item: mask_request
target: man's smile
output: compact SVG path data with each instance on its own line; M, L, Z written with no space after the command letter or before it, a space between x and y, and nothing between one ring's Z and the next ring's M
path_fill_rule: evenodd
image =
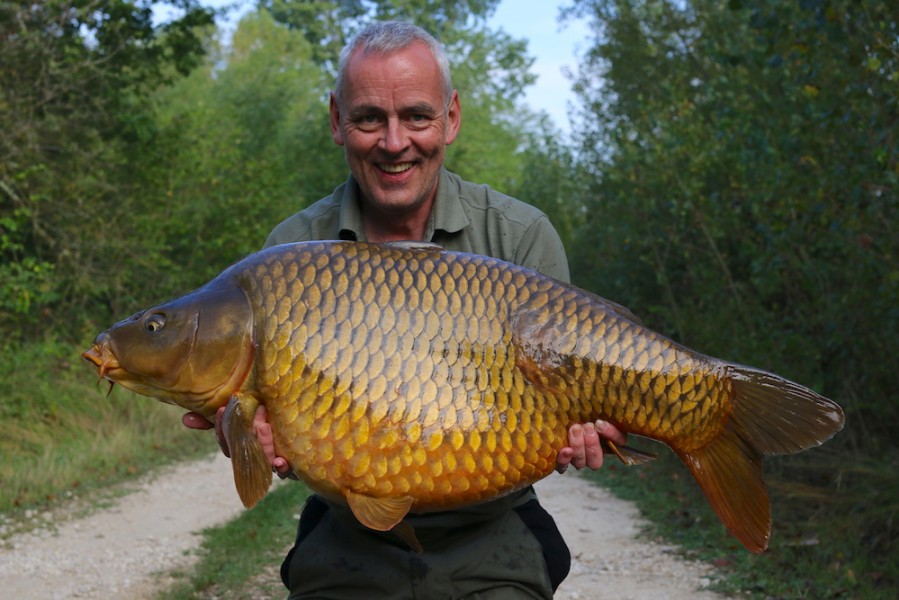
M414 163L410 162L406 162L402 163L398 163L394 164L388 163L382 163L378 164L379 168L384 171L393 174L398 174L408 170L412 167Z

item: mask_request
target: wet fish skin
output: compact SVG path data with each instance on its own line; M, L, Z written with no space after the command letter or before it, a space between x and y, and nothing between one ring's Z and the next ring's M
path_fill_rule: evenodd
M139 314L101 334L85 357L99 367L102 376L138 391L211 415L227 401L226 421L237 487L244 503L252 506L267 490L272 474L252 430L252 416L260 403L267 408L278 454L319 494L347 503L362 523L380 531L396 528L407 513L437 510L488 500L528 485L551 473L570 424L604 418L623 430L665 442L687 464L726 526L753 552L765 549L770 533L770 509L761 471L761 456L795 452L822 443L842 427L843 413L835 403L778 376L695 353L642 326L626 309L583 290L502 261L415 244L309 242L276 247L246 258L193 294ZM183 331L168 352L158 343L147 350L147 324L159 313L177 323L200 323L186 353ZM223 365L212 375L193 365ZM643 460L626 448L621 458ZM412 533L395 529L414 545Z

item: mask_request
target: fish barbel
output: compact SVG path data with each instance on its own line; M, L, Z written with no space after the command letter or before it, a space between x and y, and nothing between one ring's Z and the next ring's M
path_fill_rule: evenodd
M776 375L696 353L646 328L625 308L578 288L500 260L413 243L304 242L273 247L245 258L191 294L133 315L100 334L84 355L108 381L213 418L218 407L228 405L224 416L238 494L248 508L264 496L271 482L271 468L252 430L256 407L266 406L278 455L286 458L295 474L323 497L347 504L361 524L380 531L394 530L415 547L414 535L402 520L407 513L440 510L481 502L518 490L550 474L571 424L605 419L624 431L664 442L685 462L726 527L752 552L766 549L771 527L770 506L761 466L763 456L793 453L819 445L843 428L843 411L834 402ZM639 463L647 457L630 448L611 448L626 463Z

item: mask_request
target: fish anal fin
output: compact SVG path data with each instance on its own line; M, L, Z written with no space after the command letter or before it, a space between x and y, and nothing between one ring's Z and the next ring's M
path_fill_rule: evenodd
M646 452L627 446L619 446L610 440L605 438L601 438L601 444L605 453L610 453L618 457L625 466L634 466L647 463L657 459L659 455L652 453Z
M675 451L689 468L710 504L729 531L750 551L760 553L767 548L771 527L770 503L766 486L763 479L761 454L741 438L731 426L726 426L720 435L698 450L684 451Z
M230 453L235 484L239 497L246 508L252 508L265 496L272 482L272 472L270 463L255 434L253 421L258 403L252 396L240 394L231 396L223 416L223 429Z
M413 527L407 521L400 521L391 531L399 537L403 541L408 544L413 551L420 554L423 553L423 548L416 535Z

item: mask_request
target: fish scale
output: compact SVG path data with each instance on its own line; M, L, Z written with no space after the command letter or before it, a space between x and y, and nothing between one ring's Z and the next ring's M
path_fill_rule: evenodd
M326 465L305 476L315 489L354 487L357 491L383 493L385 489L407 489L416 499L412 510L433 510L447 506L444 490L451 489L452 503L472 503L523 487L520 472L507 477L491 473L492 467L504 472L510 464L531 463L528 476L549 474L559 445L565 442L567 423L593 420L604 410L590 402L595 394L576 382L596 382L609 389L617 378L584 377L578 371L546 379L538 393L516 369L511 327L501 316L522 307L539 339L559 330L564 321L583 309L580 296L544 280L529 288L519 272L489 273L488 266L463 254L450 263L439 253L409 259L412 252L397 249L389 254L342 253L332 259L310 248L298 254L279 254L259 264L246 281L257 314L272 314L272 327L263 319L267 339L260 346L276 356L271 365L295 364L299 357L317 377L304 386L296 380L309 380L306 370L293 380L275 367L262 374L262 385L281 386L276 396L297 399L286 406L313 406L311 411L269 409L279 452L294 464ZM607 337L601 319L591 328L571 328L554 341L557 354L570 355L580 340L605 339L602 349L611 348L625 363L636 363L650 345L643 337L630 335L621 323L613 323ZM614 421L631 422L647 435L670 434L669 429L647 427L652 404L627 402L605 411ZM421 405L431 408L422 414L421 435L429 442L421 459L429 468L411 479L398 465L420 442L418 430L406 431L421 415ZM649 371L616 394L605 392L608 398L644 396L656 386ZM538 426L516 417L520 409L509 407L508 395L523 396L531 408L523 413L550 416ZM350 391L338 382L355 381L351 402L366 407L358 421L349 422L344 415ZM288 293L281 279L293 264L308 265L300 285L294 279ZM398 431L391 444L358 434L360 426L363 432L385 427ZM374 490L369 489L371 478L358 484L360 465L372 465L372 455L378 455ZM440 444L445 431L470 431L466 444ZM337 291L349 291L349 302L338 311L338 296L328 288L335 281L348 282ZM419 390L421 403L407 407L409 394L397 393L403 387ZM345 312L338 322L356 324L337 336L333 315ZM604 356L591 347L581 353L594 358L588 364L603 364ZM283 333L287 322L305 325L288 336ZM332 446L342 447L342 462L333 460ZM358 343L382 351L358 353ZM334 409L335 395L344 399L341 410ZM477 470L485 477L469 481ZM353 310L355 300L361 301L361 309ZM362 342L347 344L349 336ZM281 306L293 307L288 315ZM362 272L366 278L348 276Z
M763 551L770 535L770 508L760 466L763 456L796 452L822 443L842 428L844 414L834 402L774 374L712 358L679 345L642 325L627 309L588 292L503 261L476 255L443 251L434 245L309 242L275 247L245 258L193 293L132 316L99 335L83 356L98 368L101 377L212 418L221 406L238 492L248 507L264 496L272 479L269 461L254 434L253 419L258 406L266 407L277 452L312 489L336 502L346 502L358 520L372 529L395 531L414 548L421 549L404 515L481 503L529 485L552 472L559 451L568 444L568 426L603 418L623 430L665 442L687 465L725 525L749 550ZM627 465L645 462L649 455L604 441Z

